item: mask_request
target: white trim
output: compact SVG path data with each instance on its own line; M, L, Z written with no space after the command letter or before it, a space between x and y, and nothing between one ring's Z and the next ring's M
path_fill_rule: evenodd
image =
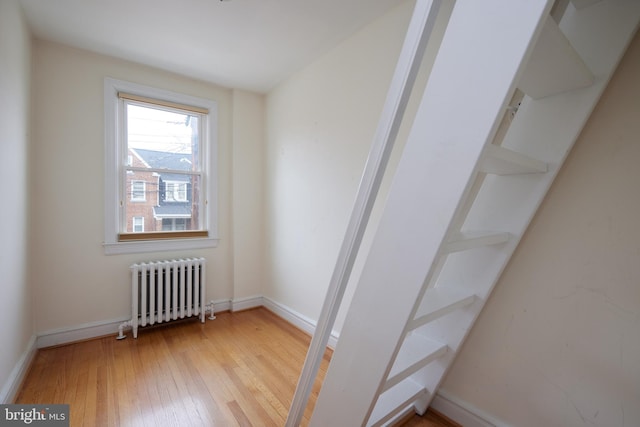
M219 239L213 238L188 238L190 239L162 240L154 240L134 242L103 243L104 253L107 255L152 252L172 251L210 248L218 246Z
M511 427L510 425L490 415L467 402L452 395L445 390L440 389L429 406L452 420L466 427Z
M36 335L32 335L25 350L14 367L5 383L0 391L0 403L4 404L13 403L17 393L36 353Z
M37 334L37 339L34 338L37 348L43 348L110 335L117 335L119 325L131 319L125 317L110 320L91 322L75 326L50 330ZM257 295L236 299L225 299L212 301L214 312L229 311L237 311L260 307L264 307L293 325L312 335L316 327L315 321L267 297ZM328 347L335 348L339 335L335 330L330 337Z
M112 335L117 336L119 326L130 319L128 316L123 318L85 323L80 325L46 331L38 334L35 340L37 348L43 348L85 340L105 336ZM228 298L223 300L211 301L213 304L214 312L227 311L231 309L232 303Z
M231 311L234 312L239 311L246 310L259 307L264 306L264 300L263 296L256 295L258 296L245 297L231 300Z
M267 297L263 296L263 306L271 311L275 314L297 327L310 334L313 334L317 326L317 322L299 313L284 305L274 301ZM332 331L328 341L328 346L333 349L336 347L339 337L339 333L335 331Z
M210 301L210 303L213 303L214 313L225 311L231 311L232 304L232 300L230 299L222 299L224 300Z
M37 339L37 348L44 348L98 337L113 334L115 338L118 332L118 326L123 322L129 320L129 318L120 318L111 320L91 322L75 326L46 331L38 334Z

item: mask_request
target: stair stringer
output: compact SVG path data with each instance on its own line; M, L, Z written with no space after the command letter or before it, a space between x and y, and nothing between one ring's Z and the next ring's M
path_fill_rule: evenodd
M551 185L614 72L637 28L640 20L640 2L609 0L579 11L570 7L558 25L595 75L594 84L588 87L538 99L525 96L515 117L503 141L502 146L547 162L548 172L544 174L508 176L487 175L461 228L471 230L484 229L508 231L513 237L502 249L488 247L480 251L462 253L447 257L439 276L430 286L445 286L462 283L474 283L478 298L475 304L458 311L454 316L444 317L419 328L418 332L433 340L438 340L448 345L451 351L436 363L430 364L412 376L412 380L423 385L429 390L437 390L456 356L458 348L465 340L507 263ZM425 410L435 394L431 393L423 402Z
M488 175L483 177L473 204L465 215L461 230L450 225L460 221L450 221L449 227L443 227L442 222L435 222L436 231L414 230L413 237L419 239L427 235L438 235L442 240L436 249L426 244L407 244L410 234L396 235L402 227L423 226L433 217L426 218L423 222L405 222L398 228L385 229L386 208L380 227L387 234L376 235L372 249L374 261L367 261L321 394L312 421L312 425L357 425L366 423L374 404L370 402L364 420L359 418L370 397L377 399L411 322L420 298L426 290L435 287L459 286L461 282L473 287L477 298L472 303L456 308L455 312L427 323L414 331L446 346L448 350L409 377L414 400L397 400L409 409L413 406L420 413L426 409L514 250L606 85L635 30L640 14L640 4L627 0L609 0L579 11L569 6L560 24L562 31L595 76L593 86L535 100L526 95L502 145L507 148L543 161L547 164L547 173L504 177ZM511 238L500 246L479 248L446 256L443 252L444 242L451 233L466 230L498 230L510 233ZM408 267L409 247L417 251L422 247L430 250L424 258L430 258L432 267L425 272L426 286L416 285L417 275L395 266L396 277L390 274L376 278L385 261L394 261ZM464 189L456 182L462 200L453 211L450 198L437 212L447 211L455 218L477 176L480 155L474 171L467 175L468 181ZM389 201L405 200L411 208L425 209L424 203L411 202L409 195L391 197L398 182L407 182L400 178L395 178ZM435 151L441 161L455 157L445 146L442 151ZM390 217L416 220L414 215L402 216L397 210ZM409 316L398 310L402 306L413 306ZM390 246L391 255L382 248L374 250L377 244ZM396 419L395 415L385 415L382 424ZM412 304L406 293L417 296ZM390 291L383 286L389 283L395 284ZM377 386L374 393L365 388ZM398 325L404 322L406 326L400 331ZM349 419L347 412L358 413ZM404 156L398 171L403 167ZM352 344L340 344L348 340Z
M387 198L388 199L374 238L311 420L310 426L346 425L363 425L367 422L400 347L406 325L415 309L416 301L424 291L423 285L440 257L450 224L460 203L470 191L485 145L491 142L497 130L500 118L515 88L515 84L553 2L542 0L524 2L457 0ZM510 37L504 37L506 26Z

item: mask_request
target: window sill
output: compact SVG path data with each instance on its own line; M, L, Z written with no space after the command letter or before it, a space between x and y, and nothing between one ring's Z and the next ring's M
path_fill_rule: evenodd
M177 239L155 240L135 241L115 242L103 243L105 255L110 255L153 252L184 250L199 249L217 247L220 239L214 238L191 238L187 239Z

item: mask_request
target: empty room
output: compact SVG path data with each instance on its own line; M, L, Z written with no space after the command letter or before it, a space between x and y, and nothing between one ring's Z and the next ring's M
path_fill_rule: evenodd
M0 216L0 324L0 425L37 425L45 415L68 425L314 426L627 427L640 425L640 243L638 184L640 151L640 2L633 0L359 0L303 2L292 0L85 1L0 0L0 175L5 197Z

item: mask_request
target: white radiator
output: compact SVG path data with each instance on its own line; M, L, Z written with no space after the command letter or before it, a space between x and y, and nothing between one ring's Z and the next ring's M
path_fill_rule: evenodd
M118 339L125 338L122 328L131 326L134 338L137 338L138 328L187 317L198 316L204 324L206 311L205 296L206 281L205 276L205 258L188 258L184 259L138 263L131 266L132 290L132 319L120 325ZM213 318L213 306L211 312Z

